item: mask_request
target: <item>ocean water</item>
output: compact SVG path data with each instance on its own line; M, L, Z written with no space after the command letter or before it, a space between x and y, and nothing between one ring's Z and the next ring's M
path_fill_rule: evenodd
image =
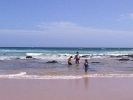
M132 59L133 52L133 48L60 48L56 47L51 48L23 47L1 47L0 50L0 78L11 78L38 79L58 79L56 78L63 79L71 79L87 77L133 77L133 57ZM79 52L81 58L80 60L80 64L76 65L73 58L73 64L72 66L68 66L67 64L67 60L69 56L73 56L74 57L77 51ZM84 72L84 68L83 64L85 59L88 59L89 63L89 67L87 73ZM55 60L59 63L46 63L49 61L53 61L51 60ZM26 56L32 56L32 58L30 59L26 59ZM121 59L127 59L125 60L119 60Z

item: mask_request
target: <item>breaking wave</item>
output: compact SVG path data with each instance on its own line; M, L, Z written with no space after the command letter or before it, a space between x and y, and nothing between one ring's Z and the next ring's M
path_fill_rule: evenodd
M74 58L75 54L63 53L55 53L57 54L51 53L36 53L32 52L34 53L26 53L20 54L22 53L18 54L20 53L13 53L15 54L11 53L10 55L5 53L4 55L0 55L0 60L6 60L21 59L26 59L26 56L31 56L36 59L46 59L47 60L52 59L50 60L55 59L61 60L64 59L68 59L68 57L73 56ZM84 54L81 53L80 55L82 59L86 58L90 59L91 58L104 58L112 56L118 56L127 55L131 55L128 53L121 53L115 52L117 53L112 52L108 53L107 52L105 53L97 53L99 54L95 53L89 53L87 54L88 53Z

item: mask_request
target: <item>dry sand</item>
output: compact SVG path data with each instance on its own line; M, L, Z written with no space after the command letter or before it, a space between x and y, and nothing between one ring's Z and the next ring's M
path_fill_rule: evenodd
M46 80L24 79L0 79L0 100L133 100L133 78L86 78L82 79L78 79L68 80L60 79Z

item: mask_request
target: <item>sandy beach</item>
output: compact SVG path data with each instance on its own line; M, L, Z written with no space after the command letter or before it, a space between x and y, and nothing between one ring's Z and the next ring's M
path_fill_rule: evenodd
M133 82L133 78L85 78L81 79L74 79L70 80L60 79L44 80L34 79L0 79L0 100L133 100L133 94L132 96L133 89L133 85L132 87Z

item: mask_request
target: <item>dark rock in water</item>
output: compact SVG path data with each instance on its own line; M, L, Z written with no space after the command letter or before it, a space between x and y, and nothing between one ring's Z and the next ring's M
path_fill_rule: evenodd
M46 62L47 63L59 63L55 60L50 61Z
M34 57L31 56L26 56L26 59L30 59Z
M88 55L84 55L80 57L86 58L90 56Z
M133 54L129 55L125 55L125 56L133 58Z
M90 62L93 63L101 63L99 62Z
M109 57L114 58L121 58L125 56L126 55L120 55L116 56L112 55Z
M119 59L119 61L129 61L131 59L126 58L123 58Z
M19 60L21 58L16 58L16 60Z

